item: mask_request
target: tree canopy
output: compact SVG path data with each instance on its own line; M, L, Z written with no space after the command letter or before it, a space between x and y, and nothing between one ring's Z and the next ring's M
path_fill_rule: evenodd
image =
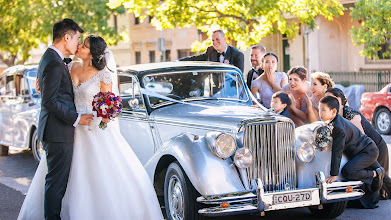
M259 43L259 41L267 35L279 32L292 39L296 36L297 31L302 24L313 30L316 26L315 17L320 15L330 20L335 16L343 14L344 9L338 0L230 0L123 0L109 0L108 5L112 8L123 6L129 11L142 19L149 15L153 16L152 24L159 29L171 29L177 27L188 27L194 25L203 32L207 32L218 27L225 31L228 38L236 41L239 48L244 49L253 44Z
M351 31L351 36L356 46L364 45L364 49L360 52L362 56L366 56L370 59L379 59L379 52L384 46L388 47L382 55L382 58L391 57L391 48L390 43L386 44L386 41L390 42L391 38L391 2L388 0L358 0L355 4L351 9L351 13L352 19L358 20L360 24L360 27L353 27Z
M42 0L0 0L0 59L9 66L15 65L17 63L24 63L29 57L29 51L37 46L41 43L47 43L51 41L52 31L52 27L54 23L64 18L71 18L77 22L85 32L99 34L105 39L108 44L117 44L121 37L117 32L115 28L107 26L109 18L112 13L124 13L125 11L123 7L114 10L109 8L106 4L108 0L93 0L89 1L79 0L62 1Z

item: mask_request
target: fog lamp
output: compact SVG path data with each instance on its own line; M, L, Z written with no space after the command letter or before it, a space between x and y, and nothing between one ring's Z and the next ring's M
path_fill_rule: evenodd
M312 161L314 157L315 152L314 149L313 145L312 145L307 142L303 142L297 150L297 155L298 159L304 163L308 163Z
M244 147L237 150L234 157L234 161L237 167L242 168L248 168L252 163L253 159L252 152L247 148Z

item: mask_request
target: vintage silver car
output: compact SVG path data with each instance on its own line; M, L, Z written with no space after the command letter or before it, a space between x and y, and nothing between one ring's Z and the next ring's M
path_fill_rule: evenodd
M207 216L231 215L253 213L264 215L266 211L302 207L308 207L315 216L333 218L344 212L348 200L360 198L364 194L360 187L363 182L340 180L331 184L325 184L325 176L329 175L331 152L330 129L318 123L296 128L290 119L276 114L258 105L254 106L255 101L244 82L242 74L236 67L226 64L203 62L169 62L167 63L149 64L118 68L119 88L124 107L120 122L121 132L143 164L149 175L159 197L164 197L164 204L168 219L197 219ZM344 157L342 164L347 163Z
M9 147L13 147L24 150L32 149L33 155L36 160L39 161L43 152L42 144L40 142L37 137L37 129L40 106L40 96L35 90L37 70L38 65L18 65L6 69L0 75L0 156L8 155Z

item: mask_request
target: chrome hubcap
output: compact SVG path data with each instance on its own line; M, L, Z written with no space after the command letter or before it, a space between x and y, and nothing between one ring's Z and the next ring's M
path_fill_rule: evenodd
M184 218L184 200L182 186L179 178L175 175L170 178L169 183L168 190L168 197L170 213L172 219L179 220L183 220Z
M40 159L38 160L40 161L44 152L43 146L41 142L38 139L36 135L34 138L33 147L35 150L35 154L36 158Z
M389 115L385 112L381 112L378 116L377 120L377 124L380 131L381 130L383 132L387 131L390 125L390 120Z

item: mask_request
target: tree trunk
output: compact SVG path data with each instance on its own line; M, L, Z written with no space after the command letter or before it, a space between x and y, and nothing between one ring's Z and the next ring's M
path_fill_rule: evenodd
M0 60L1 60L9 67L13 66L15 65L16 55L9 55L2 53L0 53Z

